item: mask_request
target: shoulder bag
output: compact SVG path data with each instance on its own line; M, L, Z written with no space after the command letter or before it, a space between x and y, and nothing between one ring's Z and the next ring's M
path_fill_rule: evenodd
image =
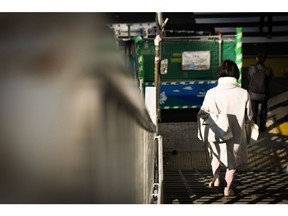
M221 143L225 142L233 137L233 134L230 126L229 123L228 115L224 113L221 112L218 107L215 98L215 88L214 91L214 101L217 111L217 113L207 113L206 117L204 118L198 118L198 138L204 142L216 142Z

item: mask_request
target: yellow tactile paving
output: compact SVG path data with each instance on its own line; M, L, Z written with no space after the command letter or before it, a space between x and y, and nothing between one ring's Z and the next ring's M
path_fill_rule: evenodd
M268 104L269 112L268 112L266 125L269 129L269 133L277 134L281 135L288 136L288 122L280 123L282 124L276 123L288 115L288 106L284 104L286 103L287 105L288 91L286 91L270 99L269 98ZM285 105L280 105L283 104Z
M284 122L286 123L282 123L281 125L279 125L280 134L286 136L288 136L288 122Z

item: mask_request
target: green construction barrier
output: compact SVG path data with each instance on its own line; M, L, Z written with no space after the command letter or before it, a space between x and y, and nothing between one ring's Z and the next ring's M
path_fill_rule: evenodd
M236 46L236 42L234 41L223 41L222 44L222 62L226 60L230 60L235 61L236 59L236 54L235 50Z
M220 63L224 60L229 59L235 61L236 57L235 50L235 40L222 40L222 43L216 40L204 41L193 41L189 39L184 39L166 40L164 39L162 43L162 59L168 58L168 73L164 75L161 75L161 81L178 81L182 80L186 81L191 80L216 80L217 78L216 73ZM210 70L182 70L182 51L210 51ZM146 40L141 44L141 48L145 64L145 71L144 78L145 82L153 82L154 78L154 62L155 48L153 40ZM219 45L221 49L221 56L219 56ZM221 59L219 62L219 57Z

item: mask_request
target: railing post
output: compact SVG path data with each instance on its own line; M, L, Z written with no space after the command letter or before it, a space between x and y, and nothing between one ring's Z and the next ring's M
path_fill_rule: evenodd
M157 160L155 166L155 181L153 187L153 195L154 203L157 204L161 204L163 201L163 149L162 136L159 135L155 137L155 139L157 143Z

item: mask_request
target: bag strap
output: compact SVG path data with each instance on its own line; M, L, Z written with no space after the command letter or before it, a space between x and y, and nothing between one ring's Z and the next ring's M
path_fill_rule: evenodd
M218 112L219 115L221 112L218 106L217 107L216 96L216 86L214 89L214 101L216 108Z

